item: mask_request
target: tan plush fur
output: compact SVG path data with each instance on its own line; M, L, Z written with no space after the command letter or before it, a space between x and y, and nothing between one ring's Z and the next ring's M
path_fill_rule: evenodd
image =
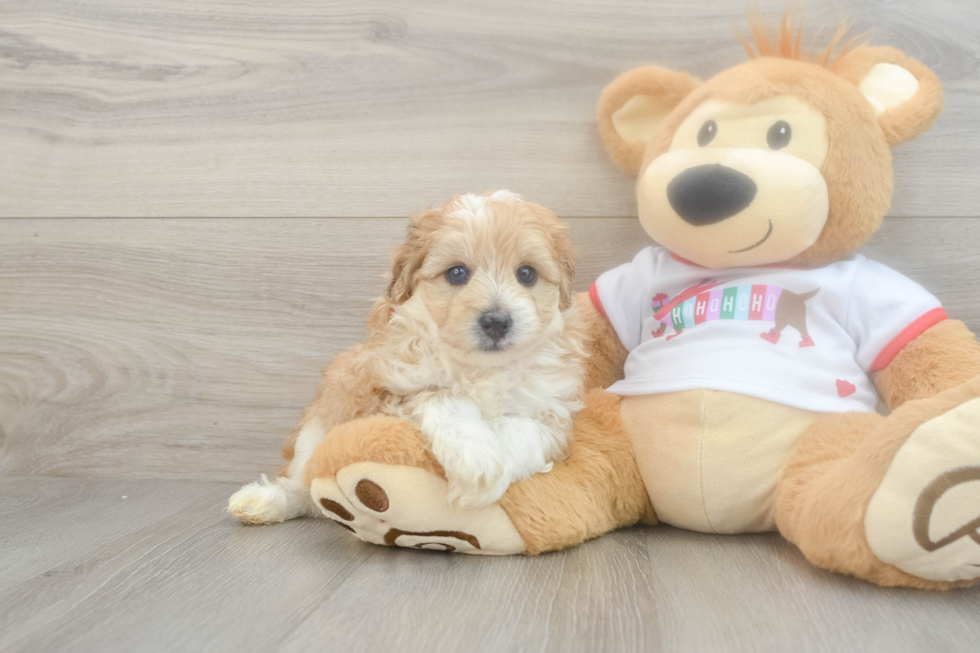
M938 118L944 106L942 86L936 75L920 62L905 55L896 49L888 47L861 47L842 57L837 67L837 71L840 76L854 84L859 83L874 65L880 63L887 63L899 65L913 73L920 86L916 94L899 108L888 110L878 117L877 121L888 142L892 146L915 138L929 130Z
M872 413L827 414L804 434L786 469L777 491L776 520L781 534L799 547L809 560L820 567L856 576L886 586L898 585L928 589L945 589L974 585L976 580L951 583L918 578L880 561L872 553L866 539L864 525L865 510L897 451L919 425L980 395L980 377L925 400L909 401L886 418Z
M500 503L524 539L529 555L568 547L614 529L644 521L654 525L656 519L637 467L631 441L619 416L619 397L599 390L593 390L586 398L586 407L576 418L574 428L574 445L568 458L555 466L549 474L537 475L512 485Z
M419 431L418 427L404 420L388 416L377 415L350 421L335 427L315 450L305 468L303 483L308 488L312 479L325 476L335 476L337 471L353 463L366 461L418 467L445 479L445 472L432 453L428 444Z
M605 88L600 98L597 113L597 122L600 133L612 161L627 173L634 176L638 174L646 147L646 143L628 142L620 137L613 125L613 115L633 96L647 95L656 97L662 109L666 113L671 111L698 86L698 80L685 73L677 72L656 66L646 66L622 74Z
M980 376L980 344L963 322L956 320L945 320L930 327L902 349L886 368L875 374L874 379L878 391L888 407L893 410L911 400L928 398L948 389L957 387L975 377Z
M580 293L577 298L581 318L588 328L590 340L590 354L585 363L583 386L587 389L610 387L615 381L623 379L623 368L628 352L622 344L609 321L599 313L590 300L588 293Z

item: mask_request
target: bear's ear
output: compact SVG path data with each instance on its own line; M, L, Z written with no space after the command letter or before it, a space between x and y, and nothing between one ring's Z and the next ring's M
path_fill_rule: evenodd
M923 64L890 47L875 47L861 46L850 52L839 61L836 68L840 75L857 86L876 112L878 122L889 144L893 146L921 135L931 127L943 109L943 93L941 84L935 74Z
M634 177L638 174L646 144L664 119L700 82L689 75L655 66L646 66L629 71L621 75L604 89L600 97L597 113L599 130L611 159L618 166Z

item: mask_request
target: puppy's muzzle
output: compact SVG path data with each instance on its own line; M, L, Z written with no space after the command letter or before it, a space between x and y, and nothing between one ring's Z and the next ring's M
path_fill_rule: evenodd
M499 310L490 310L483 313L478 319L478 323L483 333L496 345L510 332L513 323L510 315Z

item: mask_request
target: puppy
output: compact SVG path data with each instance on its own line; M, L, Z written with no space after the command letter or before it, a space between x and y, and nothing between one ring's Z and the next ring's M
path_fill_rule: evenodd
M417 423L449 478L450 500L462 506L486 505L499 499L511 482L551 469L552 462L562 457L570 435L572 418L581 405L586 329L576 310L573 288L574 254L565 227L550 210L503 190L490 194L457 196L441 206L413 216L406 242L394 251L390 285L369 313L367 342L337 357L327 370L317 398L283 449L287 461L274 479L248 484L230 498L229 512L248 523L270 523L319 512L303 482L303 469L312 452L335 425L374 413L396 416Z

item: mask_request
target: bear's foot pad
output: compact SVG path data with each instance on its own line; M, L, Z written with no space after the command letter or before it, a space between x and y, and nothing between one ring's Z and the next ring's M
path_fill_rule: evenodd
M936 581L962 581L980 578L980 398L975 398L917 426L896 455L868 506L865 522L865 530L869 545L878 558L914 576Z
M311 495L323 514L366 542L381 545L485 555L502 555L524 553L524 541L503 509L497 504L475 508L459 508L448 501L449 486L445 480L420 468L369 462L359 462L340 469L335 477L316 478L311 483Z

